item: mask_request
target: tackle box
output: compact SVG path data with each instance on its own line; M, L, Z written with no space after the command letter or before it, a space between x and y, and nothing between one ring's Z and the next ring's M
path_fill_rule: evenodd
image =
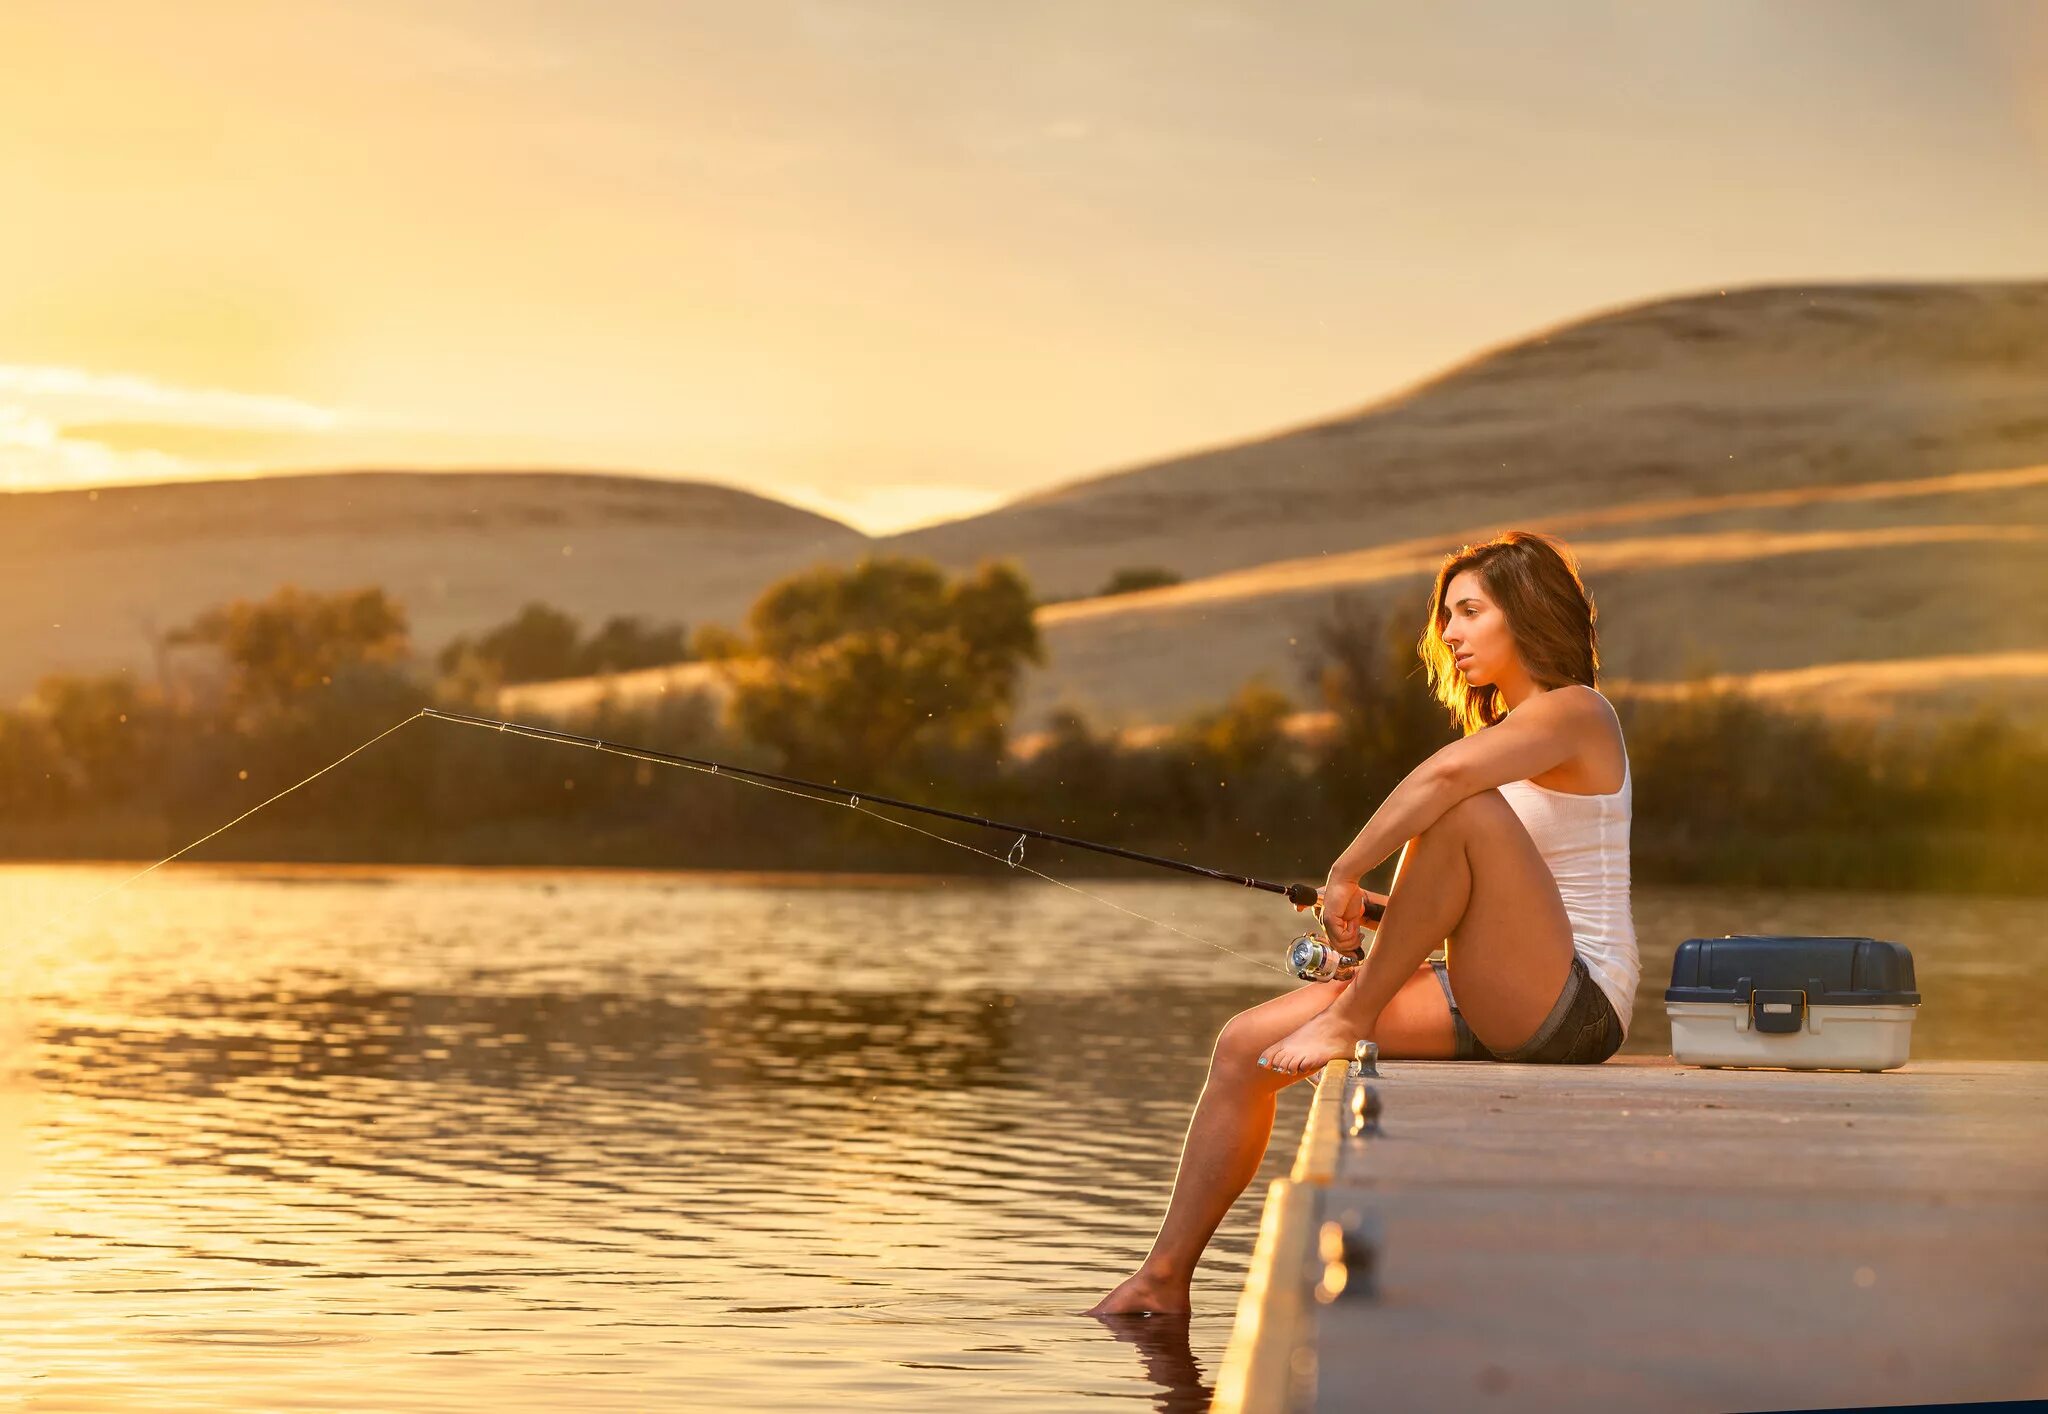
M1879 1071L1899 1066L1907 1060L1912 1024L1920 1001L1910 951L1902 944L1863 937L1733 935L1685 940L1675 953L1671 986L1665 994L1676 1061L1705 1067L1769 1067Z

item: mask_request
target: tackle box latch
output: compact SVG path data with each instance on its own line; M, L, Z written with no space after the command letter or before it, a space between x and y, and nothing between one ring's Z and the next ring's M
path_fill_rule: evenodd
M1750 1001L1751 1023L1754 1031L1770 1034L1798 1033L1804 1027L1809 994L1804 990L1752 989Z

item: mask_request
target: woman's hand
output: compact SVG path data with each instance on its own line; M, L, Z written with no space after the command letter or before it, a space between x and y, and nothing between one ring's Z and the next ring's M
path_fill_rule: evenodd
M1320 920L1326 920L1334 916L1342 920L1343 912L1348 911L1352 927L1350 936L1352 943L1356 944L1358 927L1376 931L1380 918L1367 913L1368 907L1376 907L1382 914L1390 896L1344 884L1338 885L1340 899L1348 892L1354 896L1349 904L1339 903L1334 910L1328 899L1328 892L1332 885L1327 884L1317 889L1315 909ZM1326 921L1325 936L1333 941ZM1297 905L1297 913L1310 906Z
M1346 953L1357 953L1360 949L1359 931L1363 921L1366 894L1354 882L1332 877L1318 892L1320 916L1325 937L1333 946Z

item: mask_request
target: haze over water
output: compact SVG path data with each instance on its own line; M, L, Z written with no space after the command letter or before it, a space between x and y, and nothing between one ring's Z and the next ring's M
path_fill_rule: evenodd
M821 1398L845 1408L1063 1410L1086 1404L1200 1409L1213 1388L1267 1179L1287 1166L1310 1090L1287 1091L1265 1171L1224 1225L1197 1289L1189 1339L1129 1343L1075 1314L1129 1269L1154 1232L1215 1029L1233 1012L1294 984L1281 974L1048 885L958 880L775 882L696 876L173 867L83 910L77 907L123 874L114 867L0 868L0 903L14 923L0 1032L19 1083L0 1092L0 1390L34 1409L263 1409L784 1408ZM2041 1057L2048 901L1638 888L1645 980L1629 1051L1666 1051L1660 993L1677 940L1732 931L1872 933L1913 947L1925 1000L1914 1057ZM1198 882L1088 884L1101 896L1273 964L1298 920L1277 900Z

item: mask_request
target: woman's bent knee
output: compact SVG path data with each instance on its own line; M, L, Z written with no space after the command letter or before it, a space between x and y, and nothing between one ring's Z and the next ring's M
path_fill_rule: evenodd
M1273 1014L1269 1004L1236 1014L1220 1029L1212 1052L1210 1071L1212 1076L1236 1081L1269 1082L1282 1086L1302 1077L1279 1075L1258 1065L1259 1057L1300 1023Z
M1234 1016L1220 1029L1212 1053L1212 1069L1220 1067L1256 1069L1256 1061L1270 1043L1263 1039L1266 1028L1261 1027L1253 1012L1247 1011Z
M1279 1085L1300 1077L1280 1077L1256 1064L1264 1053L1323 1010L1346 988L1347 982L1312 983L1278 995L1232 1016L1219 1031L1212 1056L1211 1075L1237 1083L1247 1079Z

